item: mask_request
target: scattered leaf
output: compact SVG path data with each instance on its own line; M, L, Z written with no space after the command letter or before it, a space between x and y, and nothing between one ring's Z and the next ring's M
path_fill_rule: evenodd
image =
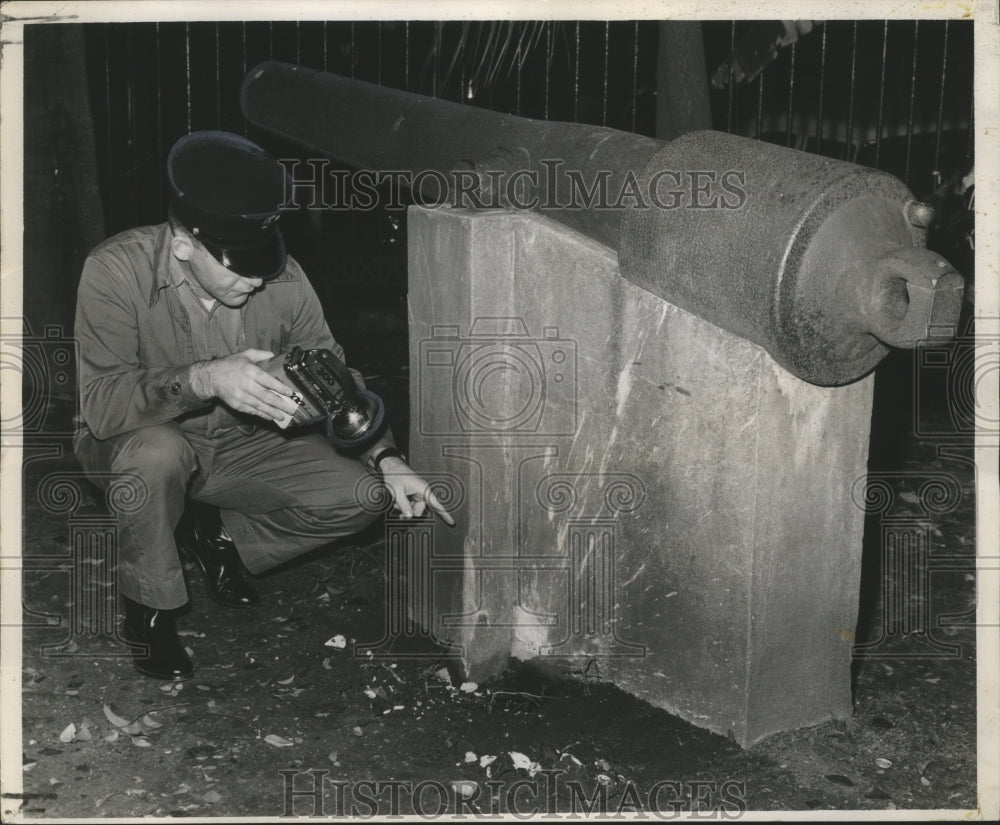
M145 714L142 718L142 724L151 729L155 729L163 727L163 724L154 719L150 714Z
M338 759L338 753L335 749L328 754L329 761L333 763L337 763Z
M76 735L76 727L74 723L70 723L59 735L59 739L61 742L68 743L73 741Z
M847 787L853 787L854 785L853 781L846 776L839 774L829 774L824 777L832 783L841 785Z
M205 802L209 804L214 804L220 802L222 798L221 794L217 791L211 790L202 797Z
M124 733L134 736L140 735L144 733L143 729L139 721L135 720L122 728Z
M875 758L875 764L880 768L884 770L891 768L893 763L889 760L881 757Z
M920 779L921 786L928 787L931 785L931 781L925 776L921 776Z
M295 678L295 674L286 679L282 680L278 680L277 684L282 685L287 685L292 683Z
M89 741L92 739L92 735L87 724L86 723L82 723L76 735L76 739L83 741Z
M293 742L278 735L274 734L270 734L264 737L264 741L276 747L289 747L293 745Z
M322 665L324 669L328 670L332 670L331 659L328 657L323 659Z
M129 724L129 720L122 717L115 713L109 705L105 704L103 707L104 713L109 722L117 728L122 728Z
M108 742L115 742L119 737L119 730L115 729L105 736L104 740Z
M360 726L354 726L353 730L352 731L354 735L359 737L363 735L363 732Z
M151 747L151 743L145 736L141 735L136 735L131 737L132 744L138 747L146 748Z

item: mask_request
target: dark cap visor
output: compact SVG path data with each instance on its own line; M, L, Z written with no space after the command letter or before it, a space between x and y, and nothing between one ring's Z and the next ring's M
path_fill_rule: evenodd
M239 244L224 242L208 238L203 235L197 236L199 241L219 263L239 275L248 278L260 278L266 281L275 278L284 271L287 261L287 255L282 235L276 225L266 231L266 239L250 244Z

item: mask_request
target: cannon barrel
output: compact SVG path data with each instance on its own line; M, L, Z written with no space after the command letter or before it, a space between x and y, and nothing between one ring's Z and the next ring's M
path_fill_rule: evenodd
M765 348L779 363L802 379L821 385L847 384L870 371L888 352L888 346L912 348L923 338L955 327L961 307L963 279L944 259L924 248L925 229L933 214L898 179L884 172L714 131L693 132L668 143L605 127L527 119L405 92L279 62L266 62L249 71L240 98L246 118L261 128L354 167L405 173L425 197L441 197L456 206L532 208L618 251L621 276L668 301Z

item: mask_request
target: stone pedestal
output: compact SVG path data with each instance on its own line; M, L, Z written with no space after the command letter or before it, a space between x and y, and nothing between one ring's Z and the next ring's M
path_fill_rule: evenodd
M419 571L411 571L411 614L431 623L434 635L460 645L470 678L479 681L501 670L510 657L572 657L598 676L683 718L749 746L769 734L851 714L850 661L857 611L864 512L852 498L854 484L865 477L872 395L871 377L838 389L808 385L777 366L765 351L621 279L615 252L534 213L410 209L408 220L411 378L411 461L451 503L458 525L421 524Z

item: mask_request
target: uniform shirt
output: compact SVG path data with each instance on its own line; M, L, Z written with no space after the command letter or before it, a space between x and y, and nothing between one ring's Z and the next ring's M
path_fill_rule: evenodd
M249 433L262 419L234 412L216 399L209 402L196 396L190 384L190 365L207 357L254 348L280 354L294 347L327 348L343 360L343 350L332 337L315 292L297 262L289 256L285 271L254 293L240 309L205 318L204 307L190 306L189 266L170 253L171 228L168 223L124 231L93 249L83 267L77 301L75 332L80 349L80 418L92 435L101 440L144 427L177 420L185 430L211 435L237 427ZM393 441L389 432L365 453L369 454Z
M243 344L242 313L240 307L229 307L213 299L206 301L195 292L194 279L184 266L169 266L168 273L190 324L192 343L196 361L204 361L224 357L241 351L246 348ZM213 402L210 413L181 418L179 422L183 430L213 436L239 425L238 414L234 413L217 399Z

